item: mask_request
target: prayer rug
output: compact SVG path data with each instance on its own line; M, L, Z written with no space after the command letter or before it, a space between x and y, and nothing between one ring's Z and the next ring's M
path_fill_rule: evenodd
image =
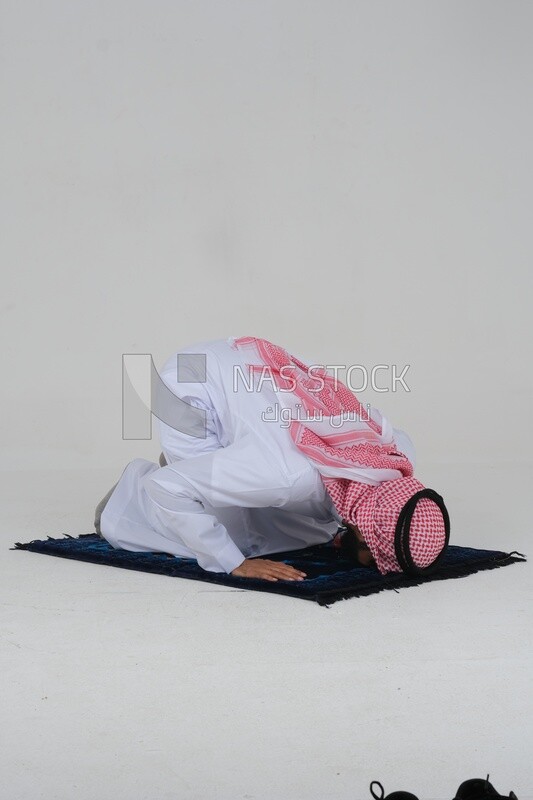
M359 567L340 553L338 549L327 543L282 553L270 554L263 557L290 564L307 573L307 578L302 581L270 581L238 577L223 573L208 572L199 567L195 560L154 552L136 552L114 548L96 533L74 537L67 535L62 539L33 540L27 543L16 543L12 550L18 549L111 566L202 581L235 588L270 592L315 601L321 605L328 606L338 600L368 595L387 589L397 589L433 581L466 576L482 570L494 569L527 559L515 551L509 553L450 545L442 562L433 574L413 579L400 573L390 573L384 576L375 568Z

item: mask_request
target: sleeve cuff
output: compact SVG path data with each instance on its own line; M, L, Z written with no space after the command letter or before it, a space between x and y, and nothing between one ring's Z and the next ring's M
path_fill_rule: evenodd
M199 565L205 570L215 572L225 572L229 574L245 560L245 556L233 542L229 541L210 558L198 558Z

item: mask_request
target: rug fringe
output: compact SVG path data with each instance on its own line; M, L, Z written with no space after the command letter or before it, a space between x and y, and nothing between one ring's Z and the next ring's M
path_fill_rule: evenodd
M527 562L526 556L514 550L509 553L504 553L502 558L492 559L473 565L460 565L446 568L423 580L418 580L414 578L397 578L392 580L390 585L383 585L378 587L374 584L366 589L364 587L356 590L334 590L322 592L316 595L316 601L319 605L328 607L335 601L370 595L389 589L396 589L408 586L419 586L435 580L455 579L465 577L480 571L496 569L514 563Z
M37 542L41 542L45 540L42 539L34 539L29 542L25 543L16 542L14 547L9 548L10 550L23 549L25 550L30 548L30 546ZM63 540L67 538L72 540L93 537L96 537L101 540L103 538L96 533L82 534L76 536L72 536L65 533L63 536ZM55 537L47 536L47 541L61 541L60 537Z

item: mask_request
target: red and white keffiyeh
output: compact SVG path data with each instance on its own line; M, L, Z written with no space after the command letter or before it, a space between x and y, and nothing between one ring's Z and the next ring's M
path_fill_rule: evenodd
M309 367L282 348L266 340L253 337L242 337L234 340L235 346L250 354L254 362L248 365L254 372L268 369L278 388L292 394L306 413L305 421L293 418L289 426L291 437L300 450L315 464L338 512L344 520L359 528L381 574L403 571L417 573L435 563L446 547L449 535L449 519L442 498L413 477L413 466L407 457L397 449L389 422L376 412L368 414L352 391L323 368Z

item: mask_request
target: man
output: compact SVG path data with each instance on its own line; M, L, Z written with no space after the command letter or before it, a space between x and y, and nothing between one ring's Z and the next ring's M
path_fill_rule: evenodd
M163 388L173 400L173 408L161 401L157 412L162 453L159 466L142 458L129 462L117 484L97 506L95 527L112 546L137 551L156 551L192 558L205 570L273 581L306 579L305 572L263 556L334 540L341 524L346 530L343 543L361 565L376 566L381 571L423 571L440 559L448 540L449 526L441 498L413 478L414 449L408 435L394 428L374 409L366 413L353 393L321 369L313 369L271 342L251 337L230 338L197 343L178 352L167 361L160 375Z

